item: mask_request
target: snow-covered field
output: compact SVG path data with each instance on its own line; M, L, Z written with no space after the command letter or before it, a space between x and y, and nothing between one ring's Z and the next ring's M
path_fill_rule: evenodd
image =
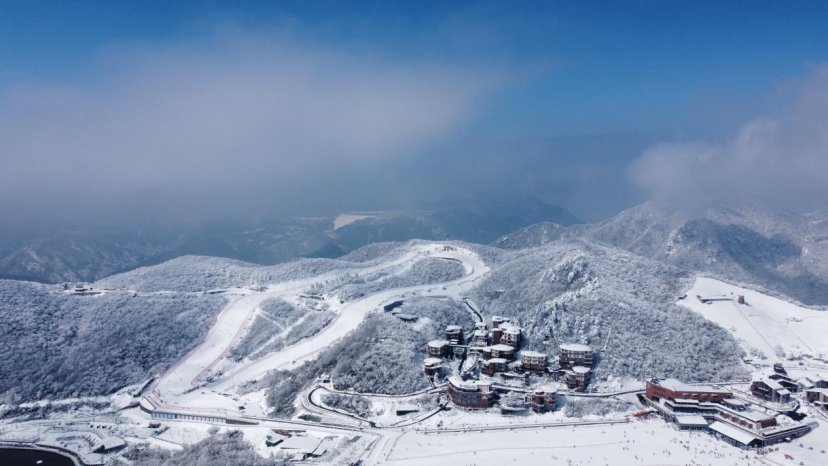
M489 465L520 464L532 465L553 464L594 465L678 465L693 464L716 465L747 465L756 464L755 454L713 439L706 433L680 432L659 419L622 424L519 430L476 431L457 433L427 434L414 431L403 432L389 439L367 464L408 465Z
M756 349L771 361L783 360L789 357L807 356L821 358L828 354L828 312L806 308L790 302L755 291L733 285L711 278L698 278L691 289L687 291L687 297L678 302L733 333L750 355ZM707 297L721 297L732 298L704 303L696 296ZM740 295L744 296L746 304L739 304L736 299Z

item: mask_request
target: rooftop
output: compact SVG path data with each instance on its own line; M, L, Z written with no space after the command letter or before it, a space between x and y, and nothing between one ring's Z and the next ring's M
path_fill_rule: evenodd
M515 332L515 331L519 333L521 331L521 327L509 322L505 322L501 324L499 328L500 328L505 332Z
M719 421L715 421L708 427L713 431L732 439L744 445L747 445L758 438L756 436L732 425Z
M587 367L581 366L573 366L571 370L576 373L585 374L591 372L591 369Z
M678 399L674 400L675 405L676 404L684 404L699 405L699 400L693 399Z
M459 325L449 325L444 329L447 331L455 331L462 330L462 327Z
M428 343L429 346L438 347L449 345L449 342L445 340L433 340Z
M493 358L487 361L491 362L489 363L498 364L503 364L508 363L508 360L503 358Z
M774 390L783 390L784 388L780 383L775 380L771 379L759 379L761 380L757 380L757 382L762 382L766 384L769 387Z
M566 351L585 352L592 351L591 347L587 345L575 343L560 344L560 349Z
M821 374L810 374L804 377L804 378L814 383L821 381L828 381L828 377L825 376Z
M745 418L754 422L760 422L775 417L774 415L770 415L760 411L753 409L749 409L742 411L729 411L732 413Z
M548 356L544 353L539 352L535 351L525 350L521 352L522 357L523 356L532 357L545 357Z
M749 403L743 400L742 400L735 398L729 398L725 400L725 403L732 406L745 407L749 405Z
M725 393L730 393L730 391L726 389L705 385L695 385L687 384L676 379L665 379L661 380L656 380L653 382L672 391L691 392L702 392Z
M681 426L688 426L707 427L708 424L704 417L697 415L681 415L676 417L676 423Z
M468 390L472 391L477 390L477 384L473 381L463 381L460 377L456 376L450 376L447 382L451 385L464 390Z
M424 361L424 365L429 366L442 364L442 360L438 358L426 358Z
M492 345L491 348L492 350L504 352L507 351L514 351L514 349L512 346L503 344Z

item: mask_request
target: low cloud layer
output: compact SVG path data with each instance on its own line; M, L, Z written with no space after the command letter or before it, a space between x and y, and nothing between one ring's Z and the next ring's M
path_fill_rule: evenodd
M777 208L806 209L824 209L828 200L828 64L819 67L801 83L796 96L787 108L779 116L758 118L743 125L730 140L722 142L690 142L663 144L652 147L630 166L630 173L634 182L649 193L653 200L682 208L689 208L711 201L730 198L749 200Z
M262 200L266 203L289 203L287 188L322 191L325 183L397 159L412 157L474 121L476 105L498 82L493 73L426 62L403 62L261 37L226 36L204 45L150 46L111 50L76 84L12 86L0 94L0 152L4 155L0 176L0 203L5 209L36 208L72 209L75 204L103 203L108 199L165 204L189 197L203 203L229 198ZM370 180L351 180L352 184L367 184Z

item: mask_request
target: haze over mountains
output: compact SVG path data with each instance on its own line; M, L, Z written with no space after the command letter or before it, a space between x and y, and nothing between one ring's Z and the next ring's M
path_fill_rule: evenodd
M28 280L50 283L69 281L92 281L116 273L190 254L224 257L260 264L273 264L299 257L335 258L373 242L454 239L485 244L516 229L546 220L569 226L580 221L566 209L545 203L533 197L516 197L456 199L418 209L375 212L334 229L335 214L305 217L287 216L260 220L238 219L166 226L157 224L121 225L77 222L74 226L50 230L42 228L30 234L17 233L13 228L5 232L6 241L0 241L0 278Z

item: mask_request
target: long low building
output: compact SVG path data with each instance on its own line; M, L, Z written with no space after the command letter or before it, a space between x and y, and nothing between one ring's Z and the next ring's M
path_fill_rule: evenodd
M683 429L705 429L698 420L702 417L708 425L707 429L715 436L734 445L745 447L761 447L803 436L814 428L814 424L806 424L788 420L780 424L775 413L757 410L744 401L735 399L731 392L716 387L692 385L685 384L673 379L648 381L644 399L659 415Z
M729 390L707 385L692 385L684 383L675 379L654 379L647 381L646 387L646 396L651 399L656 400L663 398L678 399L692 399L700 401L716 401L720 402L733 396Z

